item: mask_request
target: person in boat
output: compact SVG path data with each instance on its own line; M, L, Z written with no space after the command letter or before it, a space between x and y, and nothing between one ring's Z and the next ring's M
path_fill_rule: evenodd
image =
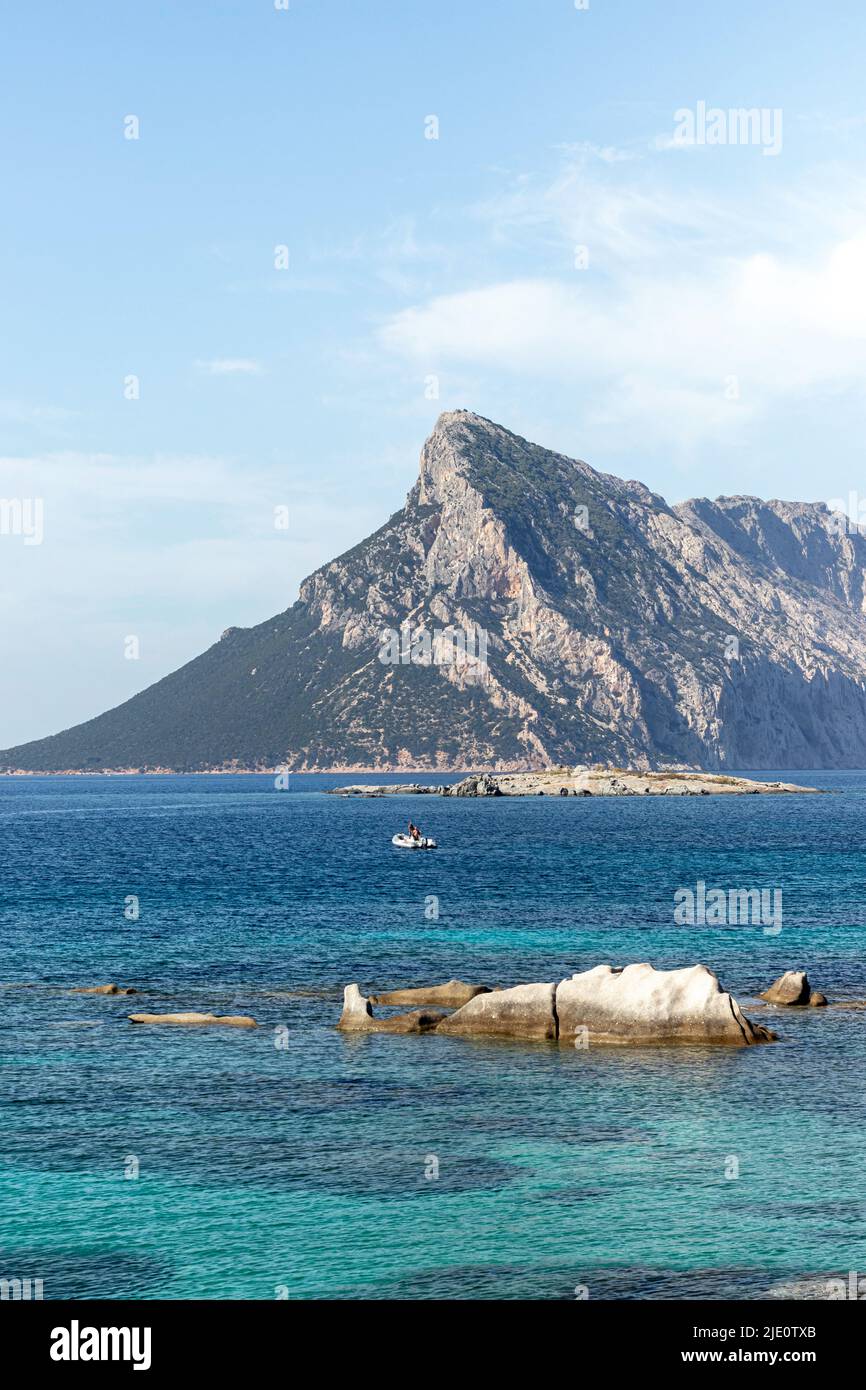
M417 842L422 838L421 835L420 829L410 821L408 829L410 837Z

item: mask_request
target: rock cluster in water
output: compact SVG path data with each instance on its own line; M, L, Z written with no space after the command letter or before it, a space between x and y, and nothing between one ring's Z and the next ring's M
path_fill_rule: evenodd
M745 1018L733 997L722 988L716 976L704 965L663 972L644 962L623 967L602 965L555 983L529 983L502 990L473 987L475 994L448 1015L422 1010L389 1018L375 1018L370 999L363 997L357 984L346 986L339 1028L355 1032L426 1032L470 1036L490 1036L575 1043L653 1043L668 1042L750 1044L775 1040L774 1032ZM398 1002L444 1002L436 993L458 982L449 982L449 986L373 996L379 1001L390 998Z
M745 1017L733 996L723 989L716 975L703 964L666 972L644 963L619 967L603 964L556 982L527 983L503 989L452 979L440 984L384 990L365 998L356 982L345 987L339 1028L347 1033L423 1033L563 1042L581 1046L597 1043L717 1043L748 1045L777 1039L774 1031ZM756 997L766 1005L795 1009L828 1006L826 995L813 989L804 970L788 970ZM253 1016L188 1012L129 1014L133 1024L256 1028ZM133 986L106 985L73 987L72 993L106 996L137 994ZM372 1006L390 1008L413 1005L407 1011L375 1017ZM838 1000L837 1008L864 1009L866 1000Z

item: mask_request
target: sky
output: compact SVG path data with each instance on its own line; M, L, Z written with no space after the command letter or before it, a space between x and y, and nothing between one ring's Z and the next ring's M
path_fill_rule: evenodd
M866 381L866 9L861 0L729 0L724 6L652 0L204 0L5 4L0 5L0 611L0 748L60 730L122 701L206 649L227 626L250 626L291 605L304 576L374 530L401 505L416 476L419 451L440 410L468 407L537 442L649 486L669 499L739 493L804 500L865 499L864 388ZM727 113L755 109L755 124Z

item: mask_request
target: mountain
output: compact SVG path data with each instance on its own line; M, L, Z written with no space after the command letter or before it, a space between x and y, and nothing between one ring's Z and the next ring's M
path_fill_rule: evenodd
M765 502L749 497L697 499L672 507L639 482L621 480L533 444L468 410L442 414L421 453L419 476L402 509L374 534L306 579L292 608L251 629L230 628L207 652L120 706L65 732L0 752L0 767L24 770L275 768L514 768L602 759L642 767L681 763L708 768L866 767L866 538L820 504ZM468 644L465 660L453 634Z

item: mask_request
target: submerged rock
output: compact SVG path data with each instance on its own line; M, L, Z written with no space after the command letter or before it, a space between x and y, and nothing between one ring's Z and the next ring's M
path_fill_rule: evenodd
M834 1300L840 1296L834 1289L834 1284L841 1284L843 1281L835 1281L827 1277L815 1277L794 1280L773 1285L765 1292L768 1299L779 1299L788 1301L801 1300L815 1301L822 1300ZM858 1297L855 1290L854 1297ZM840 1297L845 1297L844 1293Z
M138 992L134 987L120 987L116 984L112 983L99 986L87 987L78 987L74 988L69 992L84 994L113 995L132 995Z
M828 1005L827 999L820 991L812 991L806 971L787 971L759 996L768 1003L777 1006L808 1006L819 1007Z
M129 1016L129 1021L138 1024L204 1025L221 1025L237 1027L257 1027L256 1021L250 1016L219 1016L209 1013L185 1012L181 1013L154 1014L142 1013Z
M473 985L454 979L443 984L423 987L398 989L376 995L371 995L369 1001L371 1005L422 1005L431 1004L446 1007L458 1008L477 996L491 991L486 985Z
M670 971L657 971L648 962L620 968L601 965L560 982L555 995L560 1038L567 1041L585 1035L589 1041L658 1042L703 1042L745 1044L774 1040L773 1032L746 1019L733 997L722 989L717 977L704 965Z

